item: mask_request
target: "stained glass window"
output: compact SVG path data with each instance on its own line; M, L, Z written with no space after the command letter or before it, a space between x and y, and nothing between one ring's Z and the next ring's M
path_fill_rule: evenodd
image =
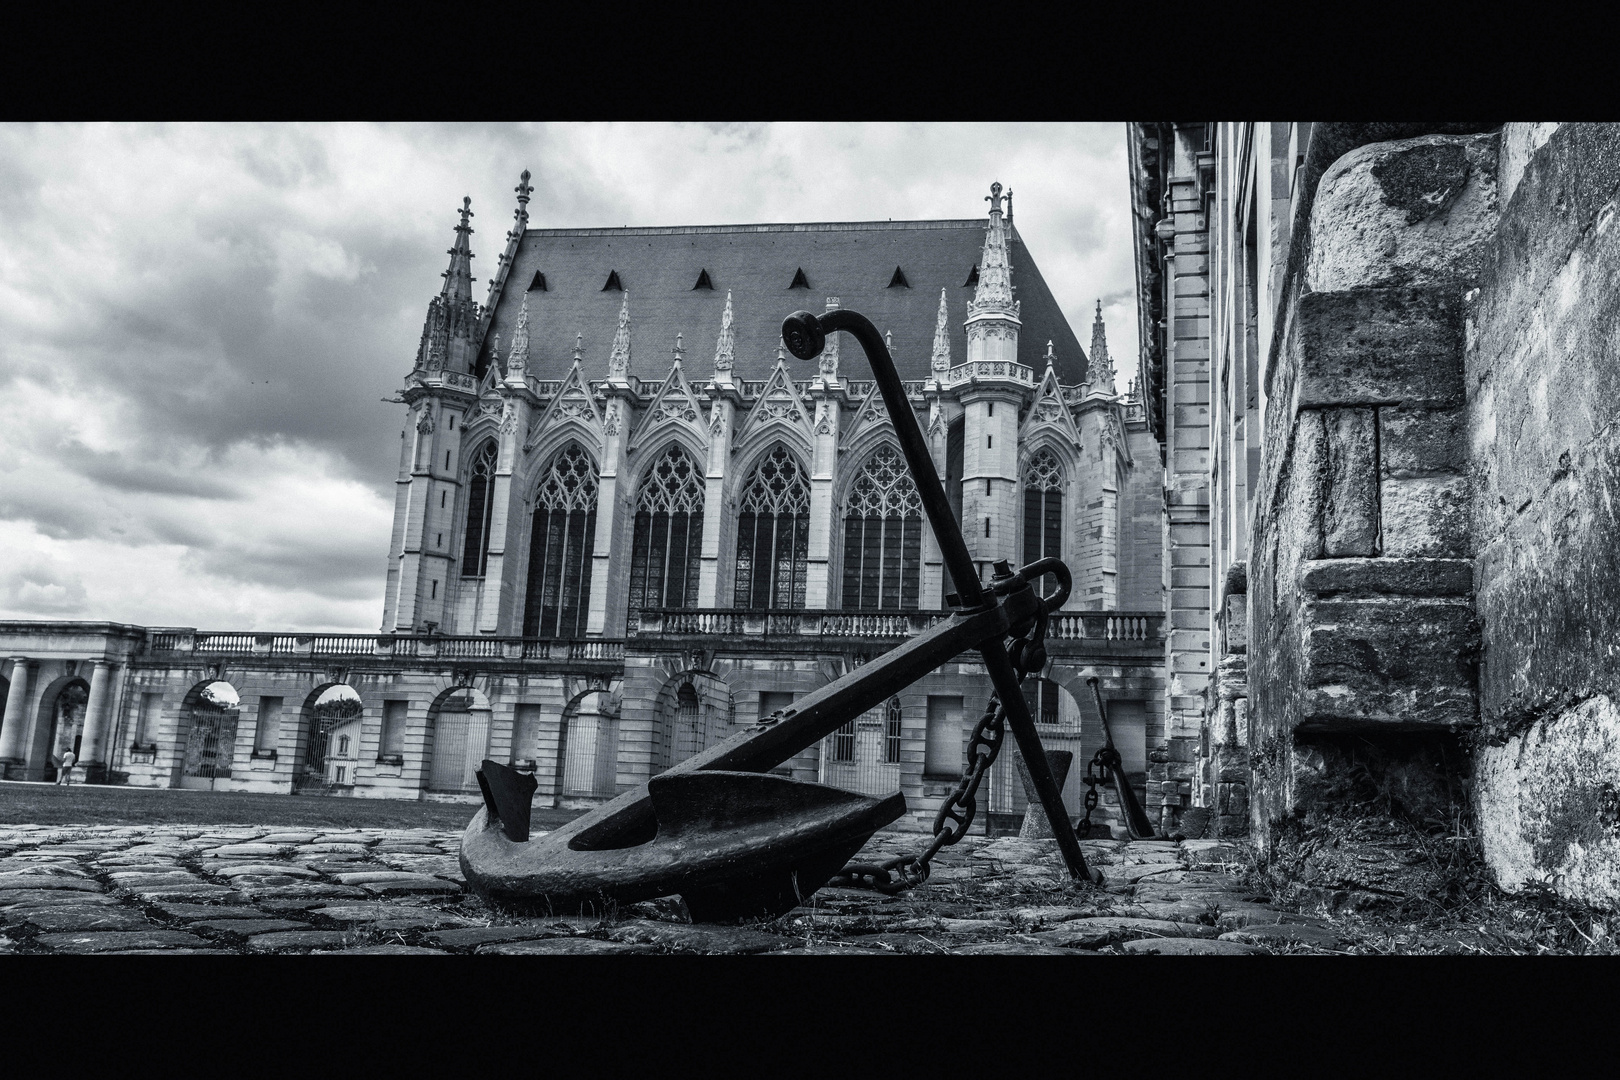
M469 480L469 492L461 573L462 577L482 577L486 574L489 543L489 533L494 503L493 493L497 455L495 441L489 441L474 455Z
M901 454L892 446L882 446L867 461L851 487L846 503L844 520L843 607L847 609L917 609L920 590L920 560L923 523L921 499Z
M778 444L760 461L746 483L739 500L734 605L742 609L799 609L805 606L807 576L810 493L796 458L784 447Z
M679 446L670 446L649 471L639 490L634 529L630 584L630 605L632 609L693 607L697 604L704 503L703 477L689 455Z
M543 473L535 498L523 634L528 637L583 638L588 614L598 492L598 473L594 462L577 443L571 443L554 457Z

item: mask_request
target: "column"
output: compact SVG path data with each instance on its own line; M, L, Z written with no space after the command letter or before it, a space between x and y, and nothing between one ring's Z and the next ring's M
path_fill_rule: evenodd
M505 563L507 551L522 551L522 530L526 523L520 505L514 507L513 477L530 422L531 408L526 386L512 384L515 380L509 378L500 431L497 465L491 497L494 501L482 598L476 628L479 633L500 633L515 635L521 632L522 605L514 590L519 567ZM519 492L516 501L521 504L522 498Z
M22 744L26 722L26 704L32 674L30 661L24 657L13 657L9 691L5 704L3 719L0 723L0 768L7 764L22 764L24 760Z
M627 469L627 444L632 417L632 398L627 384L622 387L610 385L606 408L604 445L600 471L592 572L586 632L589 637L620 637L625 633L629 574L628 559L612 560L614 543L625 518L627 490L622 490L617 480Z
M107 732L111 683L110 674L112 665L106 660L96 660L93 666L81 744L81 753L78 763L86 772L88 780L91 768L96 771L95 779L99 780L106 764L104 744Z
M811 504L807 564L806 609L840 608L843 599L831 578L831 550L838 516L833 501L833 487L838 461L837 447L841 415L837 383L822 383L822 389L814 390L818 412L810 471Z
M720 606L719 599L722 592L719 580L721 546L725 536L725 488L731 460L730 446L736 411L736 392L728 382L720 392L710 391L714 396L710 414L710 448L705 474L705 497L700 570L698 606L709 611ZM728 605L732 602L730 583L723 591ZM717 384L722 373L716 373Z

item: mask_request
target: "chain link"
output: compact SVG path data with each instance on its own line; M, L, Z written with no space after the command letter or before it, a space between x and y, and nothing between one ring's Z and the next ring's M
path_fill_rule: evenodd
M891 895L925 883L931 873L931 862L942 849L961 841L977 816L977 789L1000 753L1004 739L1006 710L994 692L970 735L965 774L934 816L932 842L918 854L900 856L877 864L852 862L827 882L873 889ZM1040 608L1028 633L1011 641L1008 651L1020 685L1029 674L1041 671L1047 660L1044 642L1049 613Z

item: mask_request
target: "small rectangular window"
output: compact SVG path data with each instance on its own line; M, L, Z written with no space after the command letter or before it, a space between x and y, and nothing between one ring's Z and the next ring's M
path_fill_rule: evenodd
M431 593L430 598L436 599L437 581L434 579L431 583ZM988 535L988 518L987 521L987 531L986 535Z
M149 692L141 694L134 744L146 746L155 743L157 728L161 706L162 694Z
M441 492L441 508L444 508L446 506L446 502L447 492Z
M437 534L436 546L442 548L443 546L443 538L442 533Z
M984 530L984 536L988 539L991 535L991 518L987 516L985 519Z
M993 417L994 413L994 402L987 402L987 417Z
M927 721L924 772L926 776L959 777L962 773L964 757L962 715L963 701L962 697L930 695L927 700Z
M346 784L346 774L347 770L346 766L338 765L335 769L335 782L339 784Z
M455 415L452 413L449 417L449 430L453 431L455 426Z
M450 465L450 459L451 453L448 449L446 453L446 458L445 469L449 471Z
M987 448L993 448L993 435L987 435Z
M985 494L988 496L992 495L993 491L992 487L993 483L993 479L986 479L985 484Z

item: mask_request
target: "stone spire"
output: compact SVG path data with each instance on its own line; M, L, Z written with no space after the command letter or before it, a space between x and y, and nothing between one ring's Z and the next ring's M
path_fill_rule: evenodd
M950 339L948 327L948 311L946 289L942 287L931 356L931 368L937 375L948 371L951 366L950 349Z
M627 290L623 296L615 335L611 349L608 367L609 378L628 378L631 362L631 354L628 305L629 295Z
M531 176L530 170L525 169L521 174L520 183L514 190L517 195L518 206L514 213L515 223L514 229L511 235L520 238L525 230L528 222L528 216L527 207L533 188L529 183Z
M507 365L508 376L522 377L526 371L529 357L529 314L526 293L521 304L513 334Z
M839 339L841 335L837 333L826 334L825 346L820 356L819 371L824 382L836 381L839 376ZM840 298L834 296L826 297L825 311L829 312L839 308L841 304Z
M1099 298L1094 321L1089 362L1089 381L1098 389L1110 394L1115 393L1115 373L1108 351L1105 334L1105 330Z
M573 360L578 363L582 358L583 351L582 332L576 332L576 342L573 351Z
M735 357L735 338L732 293L728 291L714 358L714 369L716 373L729 372L733 369Z
M1052 370L1055 366L1055 355L1053 342L1049 340L1046 345L1046 351L1044 356L1046 370Z
M470 235L474 231L467 221L474 214L470 209L470 196L465 196L460 214L460 222L455 230L456 238L453 247L447 252L451 257L449 268L442 275L446 279L440 295L452 301L471 301L472 296L471 287L473 280L470 271L470 260L474 257L470 251Z
M448 368L458 371L469 371L476 354L473 343L479 332L479 310L472 298L470 235L474 231L467 221L474 214L470 209L470 198L465 196L453 247L446 252L450 255L449 267L442 275L445 280L440 292L429 304L416 362L416 368L431 370Z
M677 366L681 365L684 359L683 334L678 331L673 348L673 363Z
M1017 320L1021 304L1013 298L1013 291L1010 279L1011 269L1008 257L1008 240L1001 207L1002 187L998 182L991 185L991 195L985 198L992 203L980 264L980 274L974 297L969 306L970 318L981 315L1002 315Z

